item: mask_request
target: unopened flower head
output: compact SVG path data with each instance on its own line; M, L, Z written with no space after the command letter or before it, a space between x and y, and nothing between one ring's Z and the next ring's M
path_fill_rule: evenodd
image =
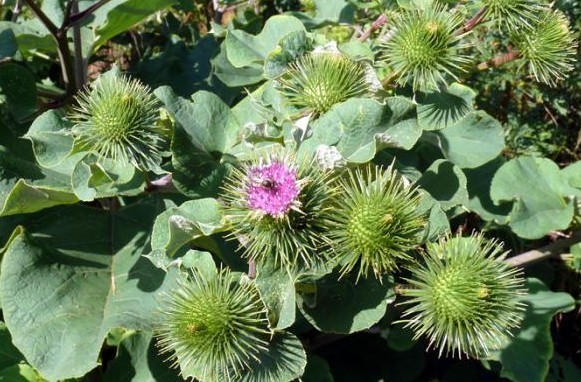
M538 15L542 12L542 8L548 6L541 1L535 0L481 0L482 4L485 8L484 17L492 20L500 25L504 26L509 30L516 30L529 27L538 20Z
M524 306L519 300L525 292L522 288L524 281L520 270L503 261L504 257L501 246L495 241L487 241L480 235L476 234L469 237L452 237L428 246L424 264L410 267L412 275L408 280L411 289L404 289L404 295L411 297L401 305L410 305L403 314L407 326L414 330L416 338L427 336L431 346L439 349L439 354L466 355L474 357L487 356L489 352L502 346L511 334L511 330L520 326L523 316Z
M459 14L450 12L442 5L436 2L427 9L406 10L399 13L392 20L391 38L382 44L382 57L393 70L393 76L399 85L403 86L411 84L414 90L436 90L449 79L458 80L457 73L464 71L464 66L471 61L469 57L461 52L469 45L462 42L465 35L457 33L463 21Z
M304 55L289 65L288 69L275 81L275 85L287 101L290 104L318 115L326 112L334 105L354 97L366 97L372 94L373 85L369 78L369 72L365 64L354 60L340 53L326 52L317 53L313 52Z
M109 159L123 163L130 163L139 168L145 170L157 168L161 161L161 149L165 141L164 133L158 125L160 103L148 87L143 85L137 80L132 80L125 76L114 73L105 73L76 97L77 104L70 119L77 124L71 129L76 141L83 149L92 151L100 157Z
M226 269L211 277L200 273L195 273L190 277L182 279L178 288L174 290L162 307L162 315L159 327L159 342L162 352L170 352L175 366L179 365L184 377L192 377L203 382L218 382L239 380L240 375L249 369L249 363L257 361L260 353L266 349L269 334L266 308L262 302L255 284L238 280Z
M330 210L327 202L334 194L335 190L330 179L330 173L324 172L311 162L297 163L295 156L281 151L277 151L233 170L225 183L223 196L225 216L231 224L231 237L239 240L246 257L259 262L271 261L278 266L288 268L303 267L310 268L326 260L330 248L328 236Z
M517 30L512 33L511 40L516 47L522 59L523 65L535 80L551 85L555 85L560 80L564 79L567 72L570 72L576 59L577 45L573 34L569 27L568 19L561 11L544 12L538 21L533 22L531 28Z
M356 170L340 181L339 191L335 199L335 213L333 217L333 229L329 232L334 244L338 263L342 264L342 274L348 273L357 268L357 277L366 276L371 271L379 280L383 275L397 270L400 264L412 258L410 252L421 243L420 233L424 230L425 219L418 211L420 200L416 190L407 186L403 178L392 168L370 167L363 170Z

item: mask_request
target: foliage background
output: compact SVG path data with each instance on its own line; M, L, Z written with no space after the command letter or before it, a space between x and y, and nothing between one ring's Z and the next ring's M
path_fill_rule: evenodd
M214 194L229 164L224 158L240 155L235 145L245 121L258 122L249 94L259 98L285 118L285 109L276 109L276 98L263 89L263 61L279 40L264 34L254 40L272 47L259 59L242 64L247 53L244 39L260 33L269 19L346 43L368 28L379 13L396 5L390 1L267 1L243 2L111 0L81 22L81 49L87 74L74 75L75 81L64 82L58 59L58 43L23 2L2 1L0 29L0 241L0 304L4 323L0 323L0 380L15 381L56 380L163 381L182 380L158 352L152 334L160 294L175 287L176 269L168 267L166 255L184 254L187 249L212 252L215 259L238 271L247 270L233 243L224 241ZM566 198L572 193L580 197L581 114L579 92L581 77L578 58L569 77L553 89L516 72L513 63L484 72L470 71L462 85L453 84L449 91L470 105L460 118L433 132L425 112L431 102L428 94L416 110L409 100L411 89L392 89L390 107L395 116L387 124L414 132L414 139L385 148L376 145L373 133L386 131L383 120L365 134L356 133L370 128L370 119L353 125L344 142L333 142L352 163L389 164L396 156L398 169L420 184L434 198L429 220L453 232L477 230L501 239L514 254L555 242L560 234L573 235L579 230L579 202ZM510 347L485 360L461 360L437 357L423 340L411 341L411 333L394 322L399 314L391 284L376 291L366 283L344 286L359 297L360 305L340 306L321 289L319 308L309 312L308 295L290 280L273 273L265 282L291 289L284 295L275 294L275 299L292 302L280 309L279 325L298 336L283 338L296 345L299 337L308 357L303 381L454 380L572 381L580 379L579 264L555 259L526 268L529 292L527 318ZM62 117L75 89L115 67L151 86L167 110L166 122L175 124L172 159L164 164L173 174L175 189L159 189L150 185L156 175L110 165L107 178L98 178L94 165L68 156L72 142L63 131L70 127ZM503 39L483 26L474 33L478 43L473 53L479 62L490 58ZM568 16L577 41L581 32L581 5L576 0L560 0L554 5ZM38 3L55 26L66 25L66 1L46 0ZM351 101L317 121L322 132L365 102ZM371 313L345 330L337 317L356 316L369 301ZM182 216L191 226L185 231L169 217ZM566 248L576 262L581 256L580 244ZM327 136L315 134L307 146L329 141ZM383 111L369 105L367 116ZM94 2L79 1L81 11ZM418 5L411 1L399 1L402 6ZM274 17L286 11L288 19ZM433 144L443 138L449 145Z

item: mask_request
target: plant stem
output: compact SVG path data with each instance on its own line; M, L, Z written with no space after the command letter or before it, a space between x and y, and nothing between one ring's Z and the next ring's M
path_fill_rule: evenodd
M248 277L251 279L255 279L256 277L256 265L255 261L249 261L248 266L249 266L248 273Z
M80 24L76 23L72 25L73 33L74 55L75 74L77 82L76 85L78 89L84 87L87 81L87 72L85 62L83 55L82 46L81 29ZM72 12L68 14L78 14L79 12L78 0L70 0L69 4L72 4L71 11Z
M373 32L374 32L379 29L383 26L388 22L388 18L386 14L382 14L370 25L372 26L359 37L358 41L363 42L367 40Z
M26 4L39 19L48 30L57 44L57 52L60 64L67 96L72 96L76 90L76 85L74 68L72 62L70 49L68 44L68 40L66 30L62 28L58 28L33 0L23 0Z
M510 52L499 55L485 62L483 62L477 65L477 69L481 71L500 66L508 62L513 61L521 57L521 53L515 50Z
M102 0L99 2L94 3L82 12L76 12L70 16L68 22L63 24L63 29L67 29L79 23L98 9L110 1L111 0Z
M485 13L487 8L486 7L482 7L477 13L460 28L456 31L456 35L461 35L470 31L480 23L482 22Z
M22 4L21 5L21 0L17 0L15 4L11 18L10 22L16 22L21 12Z
M572 234L566 239L560 240L540 248L522 253L506 260L507 263L514 266L527 266L552 257L559 257L562 251L566 248L568 248L574 244L581 242L581 231L577 231Z

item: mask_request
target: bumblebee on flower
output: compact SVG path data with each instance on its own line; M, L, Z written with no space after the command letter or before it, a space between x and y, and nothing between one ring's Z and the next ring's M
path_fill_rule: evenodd
M328 200L334 196L336 188L332 183L331 173L325 172L309 161L301 161L293 155L283 150L276 150L271 153L232 170L223 189L224 210L226 218L231 225L231 237L239 240L245 257L252 261L262 262L273 261L275 265L289 269L299 267L310 268L328 258L331 243L326 234L330 227L330 212Z

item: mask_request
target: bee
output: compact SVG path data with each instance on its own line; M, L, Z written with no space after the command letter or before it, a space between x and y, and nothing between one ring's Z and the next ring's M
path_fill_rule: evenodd
M275 188L276 184L276 183L274 180L270 179L263 179L260 183L261 186L267 189L271 189Z
M253 186L257 186L262 187L266 189L273 189L276 187L276 183L274 179L265 178L261 176L255 176L251 178L251 182Z

